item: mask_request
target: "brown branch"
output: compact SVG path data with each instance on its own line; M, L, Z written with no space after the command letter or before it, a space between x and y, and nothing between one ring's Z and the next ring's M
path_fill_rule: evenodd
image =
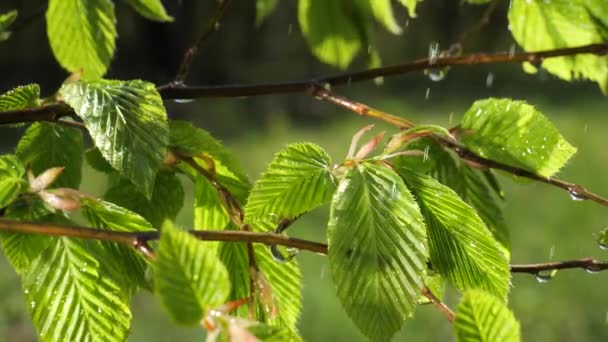
M7 124L42 121L55 122L61 118L75 114L72 108L64 103L61 102L28 109L17 110L0 112L0 125Z
M318 84L333 86L345 85L357 82L372 80L379 77L389 77L434 68L453 66L466 66L492 64L529 62L538 65L545 59L549 58L587 54L603 55L608 54L608 44L592 44L577 47L513 54L507 52L491 54L481 53L453 56L440 56L431 60L427 58L405 63L353 72L349 72L327 77L298 81L274 83L249 84L239 85L202 86L182 87L172 83L157 87L161 95L164 99L193 99L205 97L238 97L305 92L309 90L311 85Z
M591 257L587 257L581 259L553 262L529 264L517 264L511 265L511 273L527 273L537 275L539 272L546 271L581 268L589 272L598 272L608 270L608 262L598 260Z
M216 31L218 30L220 22L231 0L217 0L218 4L215 12L209 21L206 28L190 48L185 52L173 85L182 86L189 73L192 62L194 58L208 37Z
M581 200L590 200L608 207L608 199L592 192L580 185L551 177L547 178L530 171L485 158L477 155L473 152L452 139L443 136L433 135L433 138L441 144L457 153L459 157L465 160L470 161L487 168L501 170L517 176L526 178L548 184L567 191L572 197ZM390 124L400 129L407 129L416 125L410 121L403 118L388 114L358 102L347 99L336 95L324 88L319 86L314 86L309 91L314 97L324 100L342 107L361 115L367 116Z
M455 315L453 311L437 297L434 295L428 287L424 287L421 293L424 296L429 299L429 301L441 311L450 322L453 322L455 318Z

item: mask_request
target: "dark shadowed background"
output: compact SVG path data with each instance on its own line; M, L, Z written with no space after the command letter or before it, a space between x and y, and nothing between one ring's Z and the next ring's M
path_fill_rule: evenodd
M333 89L338 93L416 122L448 125L456 122L475 99L490 97L507 97L525 100L535 105L548 116L579 151L562 174L563 178L581 183L602 195L608 194L608 155L605 150L608 127L607 99L594 84L581 82L571 83L560 81L542 71L535 75L525 74L519 64L452 68L442 82L433 82L421 72L385 79L382 85L366 82ZM276 151L289 142L312 141L326 148L336 161L345 156L352 133L372 121L302 94L235 99L203 99L187 103L166 102L170 118L187 119L208 130L231 147L254 181ZM297 1L282 0L274 14L260 27L255 27L255 1L233 1L218 32L209 38L194 62L188 84L224 84L308 79L339 71L317 61L311 54L299 31L296 14ZM512 259L515 264L593 256L608 260L608 253L599 249L592 235L607 226L608 210L594 203L573 202L566 192L501 176L506 192L505 212L512 234ZM524 341L604 341L608 339L608 273L588 274L580 270L560 271L551 282L540 284L530 275L514 275L510 305L521 322ZM115 57L106 78L144 79L161 85L172 80L185 50L205 26L215 7L215 1L163 1L176 22L168 24L150 22L137 15L123 1L115 0L119 35ZM0 12L17 8L22 18L29 18L8 41L0 44L0 93L17 85L39 83L45 96L53 94L68 75L53 58L46 36L44 16L34 14L43 12L46 1L0 0ZM426 57L431 43L437 42L445 49L481 17L484 7L465 5L453 0L425 0L419 5L417 18L409 19L405 10L395 8L405 33L397 37L376 26L374 39L386 65ZM301 252L299 259L303 272L303 304L300 330L306 341L364 340L340 307L333 290L326 258ZM35 341L36 337L27 314L17 275L2 258L0 262L0 341ZM175 338L185 341L201 341L201 331L176 327L162 311L158 300L148 293L142 293L133 300L134 319L130 341L163 341ZM424 306L394 340L452 340L451 326L434 308ZM507 28L505 2L492 16L490 25L466 43L464 52L487 52L510 51L514 43ZM290 234L324 241L327 207L309 214L290 230ZM0 153L12 153L24 128L0 127ZM85 166L83 190L101 195L106 178ZM178 218L181 225L192 226L191 189L187 189L187 204ZM361 56L349 69L365 68L366 61ZM452 292L447 302L455 307L458 298ZM393 128L379 124L376 129L394 132Z

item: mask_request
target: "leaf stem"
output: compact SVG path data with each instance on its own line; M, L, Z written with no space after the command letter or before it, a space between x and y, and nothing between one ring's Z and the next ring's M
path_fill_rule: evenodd
M432 292L428 287L424 287L421 293L424 296L429 299L429 301L441 311L450 322L453 322L455 318L455 315L453 311L435 295Z

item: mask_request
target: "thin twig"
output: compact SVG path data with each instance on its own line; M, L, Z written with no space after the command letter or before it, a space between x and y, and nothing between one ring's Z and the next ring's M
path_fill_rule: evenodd
M220 22L230 1L231 0L217 0L218 4L214 14L209 21L206 28L190 48L188 48L184 54L182 61L180 65L175 79L174 84L182 86L189 73L192 62L194 58L208 37L216 31L218 30Z
M570 196L579 200L590 200L608 207L608 199L592 192L580 185L551 177L547 178L530 171L485 158L478 155L473 152L452 139L442 136L432 135L442 145L452 150L461 158L487 168L501 170L517 176L526 178L548 184L567 191ZM324 100L342 107L361 115L368 116L390 124L400 129L407 129L416 125L410 121L403 118L388 114L358 102L349 100L344 97L336 95L323 87L315 86L309 92L317 98Z
M487 25L489 24L492 15L498 6L503 0L493 0L488 6L478 21L471 27L462 33L457 41L453 44L450 50L457 49L461 49L465 42Z
M598 260L592 257L580 258L582 259L553 262L529 264L517 264L511 265L511 273L527 273L536 275L540 272L545 271L580 268L592 272L598 272L608 270L608 262Z
M453 322L455 318L455 315L453 311L437 297L436 297L428 287L424 287L421 293L424 296L429 299L429 301L441 311L450 322Z
M234 97L257 96L304 92L308 91L311 85L320 84L332 86L347 85L357 82L373 80L379 77L387 77L425 70L429 68L438 68L452 66L465 66L492 64L529 62L536 65L549 58L588 54L603 55L608 54L608 44L600 43L568 48L514 54L507 52L491 54L483 53L469 54L457 56L440 56L431 60L427 58L405 63L340 74L333 76L297 81L271 83L232 85L182 87L173 83L157 87L161 95L164 99L193 99L205 97Z

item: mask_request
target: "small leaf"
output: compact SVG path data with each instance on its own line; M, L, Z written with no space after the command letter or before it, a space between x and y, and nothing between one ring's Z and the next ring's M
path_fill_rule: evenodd
M34 174L39 174L53 167L64 167L65 169L53 184L54 187L65 187L77 189L81 181L81 175L83 147L83 140L81 132L75 128L65 127L54 123L36 122L28 128L19 142L16 149L16 155L22 160L24 164L29 164Z
M575 1L569 0L535 1L519 0L512 0L508 14L510 31L517 42L527 51L539 51L581 46L596 43L603 44L608 37L606 14L608 10L600 10L600 4L606 4L601 0L579 0ZM544 59L541 66L551 73L565 80L588 79L597 82L605 94L608 90L608 59L604 56L589 54L576 54L578 55ZM527 68L537 69L528 63Z
M369 163L355 165L345 173L332 201L328 231L329 259L332 278L336 287L338 297L347 313L363 333L371 338L379 340L389 340L401 327L404 320L413 314L421 290L428 256L423 218L416 202L399 176L386 166Z
M115 170L104 158L101 154L98 148L93 147L85 151L85 158L88 164L94 169L100 172L105 173L113 173Z
M510 270L507 258L500 249L498 244L472 207L467 204L451 189L443 185L431 177L401 167L397 170L417 198L428 227L430 253L432 268L436 270L456 287L462 290L481 288L501 298L506 299L510 283Z
M31 84L23 86L19 86L1 95L0 96L0 111L5 111L25 109L35 107L39 105L40 99L40 90L38 84Z
M532 106L522 101L516 101L508 99L491 99L476 101L465 114L461 122L461 136L460 141L468 148L482 157L487 158L513 166L520 167L545 177L551 177L561 168L577 150L569 144L550 121Z
M458 342L520 342L520 326L513 314L501 300L485 292L478 290L473 290L465 293L457 309L454 324L455 333Z
M196 325L200 323L206 311L225 302L230 290L228 272L212 250L206 248L206 243L198 240L186 232L173 227L171 223L167 221L162 228L154 270L155 290L174 321L186 325Z
M0 14L0 42L4 41L10 38L12 32L8 30L10 26L14 23L18 15L18 11L16 10L12 10L5 13Z
M277 154L262 176L254 185L249 197L245 211L247 221L251 222L268 220L275 216L282 218L292 218L311 210L329 201L335 189L331 168L331 160L325 151L317 145L308 143L304 144L293 144Z
M398 0L399 3L408 9L409 16L412 18L416 17L416 7L419 1L420 2L423 0Z
M142 16L148 19L161 22L172 22L174 18L167 14L161 0L127 0L127 3Z
M118 281L105 272L103 262L111 265L115 258L110 260L109 255L96 253L94 245L84 241L66 238L59 238L56 243L51 244L32 264L23 277L23 287L26 299L26 304L41 341L98 341L125 341L128 335L131 318L129 307L129 298L121 289ZM104 257L98 259L93 254Z
M21 162L13 155L4 155L0 157L0 208L4 208L14 201L21 192L27 189L27 184L24 178L25 174L25 169Z
M142 216L155 227L160 227L164 220L168 219L173 221L183 206L184 202L184 190L180 181L174 174L166 172L159 172L156 177L152 194L150 199L146 198L142 193L138 191L132 183L122 177L115 175L113 183L108 189L103 197L108 201L130 210Z
M256 26L260 26L265 20L275 9L278 3L278 0L256 0Z
M148 197L152 195L153 186L156 173L165 157L169 138L169 132L166 116L166 112L161 98L153 84L139 80L129 81L118 81L104 80L93 82L84 82L65 84L60 90L60 94L83 120L96 145L106 160L116 169L135 184L138 189Z
M402 33L402 29L398 23L393 12L391 0L372 0L368 2L371 10L371 12L378 22L380 22L390 33L398 35Z
M329 1L325 0L298 0L298 19L302 33L313 52L315 56L325 63L331 64L343 69L347 67L361 48L362 44L362 33L359 28L360 23L356 22L356 15L351 12L359 10L349 2L345 2L342 0Z
M114 4L109 0L98 0L94 1L80 0L50 0L46 14L47 26L47 32L52 50L56 58L63 68L70 72L76 72L83 70L83 79L98 79L105 74L113 56L117 34L116 29L116 20L114 10Z

